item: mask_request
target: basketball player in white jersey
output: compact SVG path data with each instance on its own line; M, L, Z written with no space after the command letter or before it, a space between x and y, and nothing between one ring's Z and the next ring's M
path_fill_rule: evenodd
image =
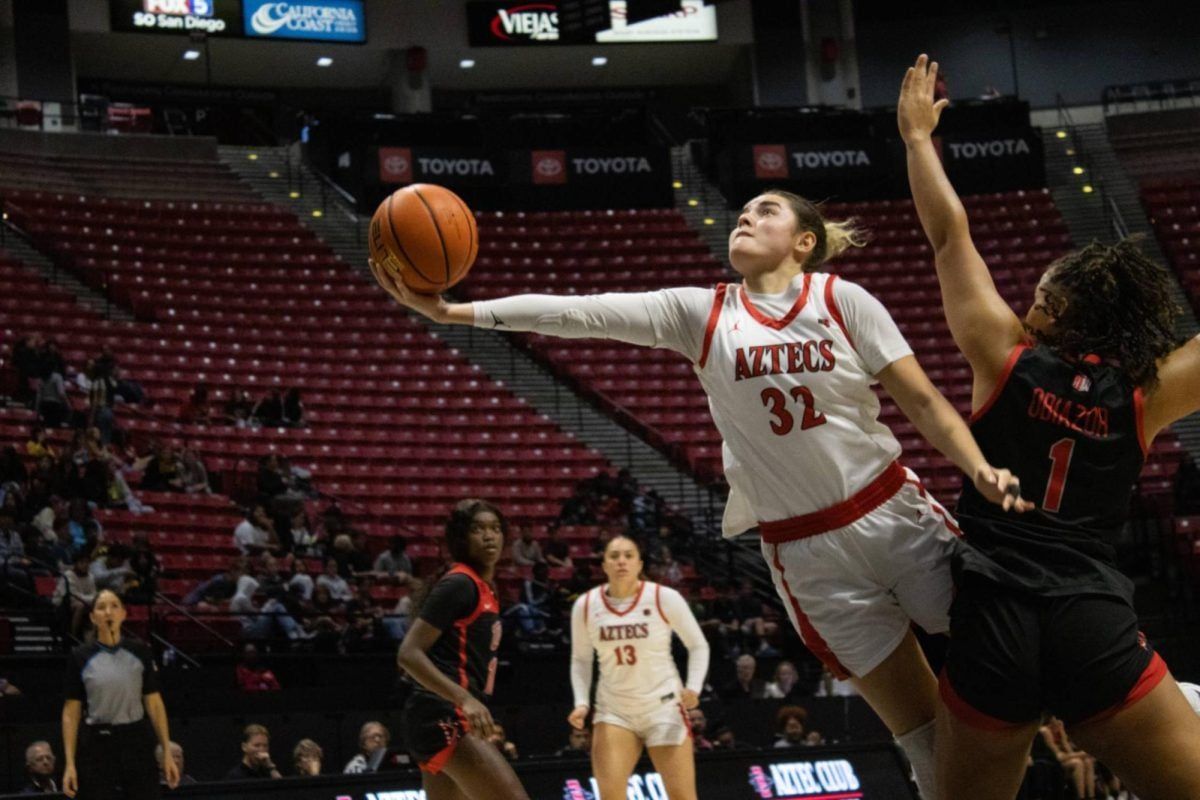
M909 627L912 621L931 633L946 632L952 589L950 554L958 527L898 459L902 447L878 418L879 404L871 386L878 381L923 436L967 475L984 496L1008 509L1032 507L1014 493L1015 476L987 464L963 419L930 382L885 308L861 287L818 270L829 259L865 240L850 222L826 221L812 202L786 191L768 191L746 203L729 238L729 258L742 283L589 297L526 295L472 303L448 303L436 296L416 294L372 263L376 275L395 300L438 322L574 338L597 337L674 350L690 360L708 397L713 418L724 439L723 462L730 493L723 519L723 534L733 537L757 525L762 533L762 551L792 622L808 647L841 679L850 679L895 736L911 761L923 798L935 798L933 743L938 694L936 680Z
M582 594L573 605L571 628L572 645L571 680L576 706L567 719L574 728L582 728L588 714L594 655L598 657L600 671L593 717L592 765L601 800L625 799L627 783L645 746L671 800L697 799L691 732L687 711L697 706L709 663L709 646L685 599L674 589L641 579L643 563L638 543L626 536L615 536L605 547L602 566L609 581ZM688 651L686 684L681 680L671 652L672 634L678 634Z

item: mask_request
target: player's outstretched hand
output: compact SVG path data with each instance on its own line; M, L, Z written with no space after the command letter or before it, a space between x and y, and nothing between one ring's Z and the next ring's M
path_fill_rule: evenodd
M899 130L902 137L907 143L928 138L937 126L942 111L950 102L946 99L934 101L934 97L938 66L937 62L930 62L926 54L920 54L913 67L908 68L903 81L897 107L897 115Z
M579 705L574 708L568 716L567 721L574 729L583 730L589 710L589 707L585 705Z
M178 766L171 757L163 758L163 775L170 789L174 789L179 785L180 779L180 775Z
M684 688L681 693L681 701L685 709L689 710L698 707L700 703L699 695L694 691Z
M1006 511L1026 512L1035 508L1035 504L1020 497L1020 480L1007 469L998 469L985 463L977 470L973 480L976 489L988 500L1001 506Z
M486 739L494 733L495 727L494 721L490 712L486 706L476 698L472 697L462 704L461 709L470 727L470 731L481 737Z
M438 294L422 294L415 292L405 285L403 281L381 266L372 259L368 259L369 266L374 276L378 282L396 302L419 313L436 322L444 321L447 304Z

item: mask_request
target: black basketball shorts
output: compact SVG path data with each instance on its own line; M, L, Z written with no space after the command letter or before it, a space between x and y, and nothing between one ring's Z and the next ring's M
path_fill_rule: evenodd
M1008 587L973 572L960 571L957 577L956 595L951 608L951 639L939 685L943 700L954 715L976 727L996 730L1037 721L1048 712L1069 725L1104 718L1146 696L1167 674L1166 665L1140 634L1134 609L1120 597L1094 594L1043 597Z
M469 731L469 724L459 708L437 696L421 691L414 691L405 704L402 724L406 746L421 769L432 774L438 774L453 756L459 742Z

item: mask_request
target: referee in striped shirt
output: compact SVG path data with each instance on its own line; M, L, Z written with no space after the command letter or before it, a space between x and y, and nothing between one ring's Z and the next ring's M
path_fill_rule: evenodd
M65 766L62 784L64 794L84 800L144 800L160 798L159 772L154 753L156 739L168 753L170 745L167 716L160 691L158 672L148 645L120 632L127 613L120 597L110 589L98 593L89 617L96 629L95 641L81 645L72 651L66 674L66 700L62 714ZM179 772L173 759L164 759L163 776L172 789L179 783Z

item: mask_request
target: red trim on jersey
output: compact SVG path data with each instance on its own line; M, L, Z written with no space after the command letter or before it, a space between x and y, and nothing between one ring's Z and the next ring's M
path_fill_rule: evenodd
M1077 724L1083 724L1105 720L1136 703L1150 693L1169 673L1166 663L1158 653L1154 653L1151 661L1124 699L1119 703Z
M661 585L655 583L655 603L659 615L667 625L671 625L663 610L661 604Z
M765 326L776 330L780 330L788 326L800 312L806 304L809 294L811 282L811 273L805 273L803 282L803 286L799 295L790 310L782 317L778 319L773 319L760 311L753 305L745 289L744 284L739 287L739 294L741 301L752 318L759 323Z
M1008 357L996 384L987 400L979 409L972 412L969 418L969 423L974 423L987 413L997 400L1005 387L1020 356L1023 352L1029 349L1029 345L1022 343L1014 346Z
M989 731L1007 731L1021 726L1027 723L1015 723L993 717L973 707L955 691L944 668L938 677L938 686L940 697L947 708L962 722L973 728Z
M941 517L944 525L957 537L961 538L963 535L961 530L953 519L943 507L936 500L929 496L923 484L918 480L906 479L906 483L914 485L917 489L920 495L927 503L932 510Z
M773 545L805 538L844 527L856 521L880 506L898 492L908 477L898 462L893 462L864 488L849 498L828 508L783 520L759 523L761 539Z
M850 678L850 673L840 662L825 641L812 625L807 615L803 612L788 583L785 571L780 559L778 544L773 545L773 563L794 613L800 637L805 645L830 671L839 681Z
M1149 444L1146 439L1145 433L1144 416L1144 394L1141 387L1136 387L1133 393L1133 401L1138 441L1144 457L1149 457Z
M459 683L464 689L470 685L467 673L467 628L487 609L489 597L493 602L498 610L498 602L490 586L471 568L467 564L457 563L451 569L447 571L446 576L454 574L462 574L467 576L475 583L477 591L477 602L473 611L468 615L455 621L454 626L457 630L460 639L459 646Z
M643 581L639 583L639 587L632 604L623 611L618 611L608 602L605 590L605 586L600 587L599 593L602 600L608 611L618 616L623 616L629 613L639 605L641 596L646 582Z
M455 741L436 753L433 757L426 761L417 763L421 770L430 774L435 775L439 774L454 755L459 742L459 739Z
M704 368L710 350L711 344L724 302L728 284L721 283L716 286L713 304L708 318L701 352L698 364L700 368Z
M824 299L827 311L842 331L852 348L857 350L854 340L849 331L834 295L834 285L838 277L835 275L829 275L825 283L824 292Z
M693 733L689 715L682 702L677 705L680 710L685 729L688 735L688 738L694 740L694 733Z

